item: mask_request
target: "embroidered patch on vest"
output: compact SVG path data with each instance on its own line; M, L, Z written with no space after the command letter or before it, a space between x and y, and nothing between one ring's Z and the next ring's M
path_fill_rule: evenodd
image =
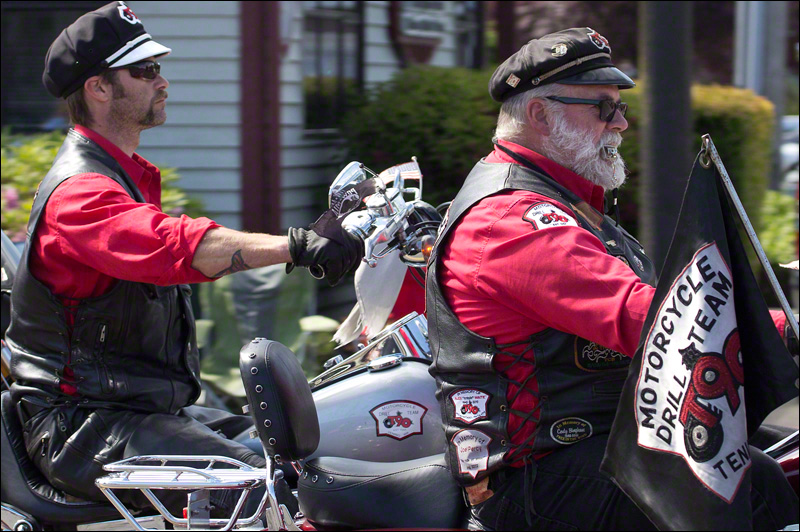
M574 345L574 349L575 363L577 367L585 371L599 371L627 367L630 363L630 359L624 355L603 346L580 337L576 337Z
M575 417L564 418L553 423L550 432L551 438L558 443L565 445L570 445L587 438L591 436L593 431L592 426L588 421Z
M469 430L465 429L456 433L453 437L451 443L455 446L459 464L459 473L468 474L475 479L479 473L488 469L489 444L493 440L490 436L483 432L478 430Z
M411 401L393 401L383 403L370 410L370 413L375 420L376 424L377 436L385 436L400 440L419 434L423 434L422 420L427 412L427 407Z
M534 204L529 207L523 216L523 219L531 224L535 230L566 225L578 227L578 225L574 218L568 213L552 204L547 202L540 202Z
M481 419L487 419L487 405L490 395L477 389L462 389L451 393L450 398L453 403L455 412L454 418L465 423L470 424Z

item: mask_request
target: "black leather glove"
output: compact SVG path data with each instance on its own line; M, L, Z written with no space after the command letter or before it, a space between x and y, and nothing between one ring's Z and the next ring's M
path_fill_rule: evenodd
M288 234L289 250L293 263L292 265L287 265L287 273L293 269L293 265L309 268L314 276L319 278L323 275L331 286L338 284L343 276L357 268L364 254L364 243L359 239L342 230L340 241L334 240L320 236L312 230L308 230L300 228L289 228Z

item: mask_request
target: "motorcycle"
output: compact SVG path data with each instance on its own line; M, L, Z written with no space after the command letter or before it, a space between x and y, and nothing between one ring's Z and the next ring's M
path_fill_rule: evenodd
M247 399L246 413L252 415L255 427L251 434L262 445L268 462L263 470L224 457L150 456L131 458L105 466L109 474L95 481L111 504L74 501L53 489L33 467L22 444L21 430L7 393L2 393L2 519L4 529L23 530L72 527L87 530L166 528L224 529L260 527L264 518L268 530L312 530L330 528L466 528L469 512L461 490L449 473L444 455L447 443L441 423L440 405L435 397L435 381L428 373L431 357L425 316L413 312L384 328L380 320L391 315L392 303L383 303L376 317L369 290L356 290L360 297L348 326L340 330L340 342L351 341L365 330L369 340L350 357L333 357L321 375L307 381L295 355L284 345L258 337L240 350L239 365ZM317 222L322 232L328 224L338 223L365 242L365 264L357 285L381 267L381 261L394 260L414 269L423 266L442 216L421 201L421 187L405 187L404 168L390 170L391 183L357 163L351 163L338 175L329 192L331 210ZM779 462L797 491L798 435L779 427L762 427L758 446ZM239 501L228 519L211 518L207 507L210 490L241 490ZM296 492L301 513L292 516L276 496L275 483L293 471L297 474ZM152 515L136 514L125 507L113 492L123 489L140 489L159 513ZM153 493L155 488L187 490L187 504L182 517L171 514ZM241 516L247 498L259 487L266 488L257 510L250 516ZM398 274L383 285L390 296L408 272L398 267ZM195 461L196 467L174 464Z

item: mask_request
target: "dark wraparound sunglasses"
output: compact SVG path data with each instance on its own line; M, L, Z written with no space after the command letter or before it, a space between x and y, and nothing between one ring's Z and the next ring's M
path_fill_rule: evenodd
M616 102L610 99L604 100L587 99L555 96L549 96L547 99L566 104L585 104L597 106L599 109L599 116L602 121L611 122L613 119L618 109L624 118L628 108L628 104L623 102Z
M150 61L142 61L135 63L116 68L112 68L111 70L118 70L127 69L132 77L139 79L154 80L160 73L160 65L158 62Z

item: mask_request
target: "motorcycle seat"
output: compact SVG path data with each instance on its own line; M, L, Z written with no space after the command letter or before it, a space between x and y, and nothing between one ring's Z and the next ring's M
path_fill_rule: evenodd
M456 529L461 527L468 511L460 488L448 470L444 454L400 462L378 463L339 457L319 457L306 461L298 482L298 492L300 508L307 518L319 528L430 528Z
M256 338L240 350L240 371L248 403L249 412L253 418L258 435L269 456L275 458L277 462L300 460L312 454L319 444L320 432L316 408L309 384L295 354L283 344L263 338Z
M2 470L0 496L4 504L9 504L34 516L42 523L76 524L122 518L112 504L78 500L53 487L45 478L28 457L22 434L22 427L14 407L10 392L4 390L0 396L0 409L2 420L2 431L0 429Z

